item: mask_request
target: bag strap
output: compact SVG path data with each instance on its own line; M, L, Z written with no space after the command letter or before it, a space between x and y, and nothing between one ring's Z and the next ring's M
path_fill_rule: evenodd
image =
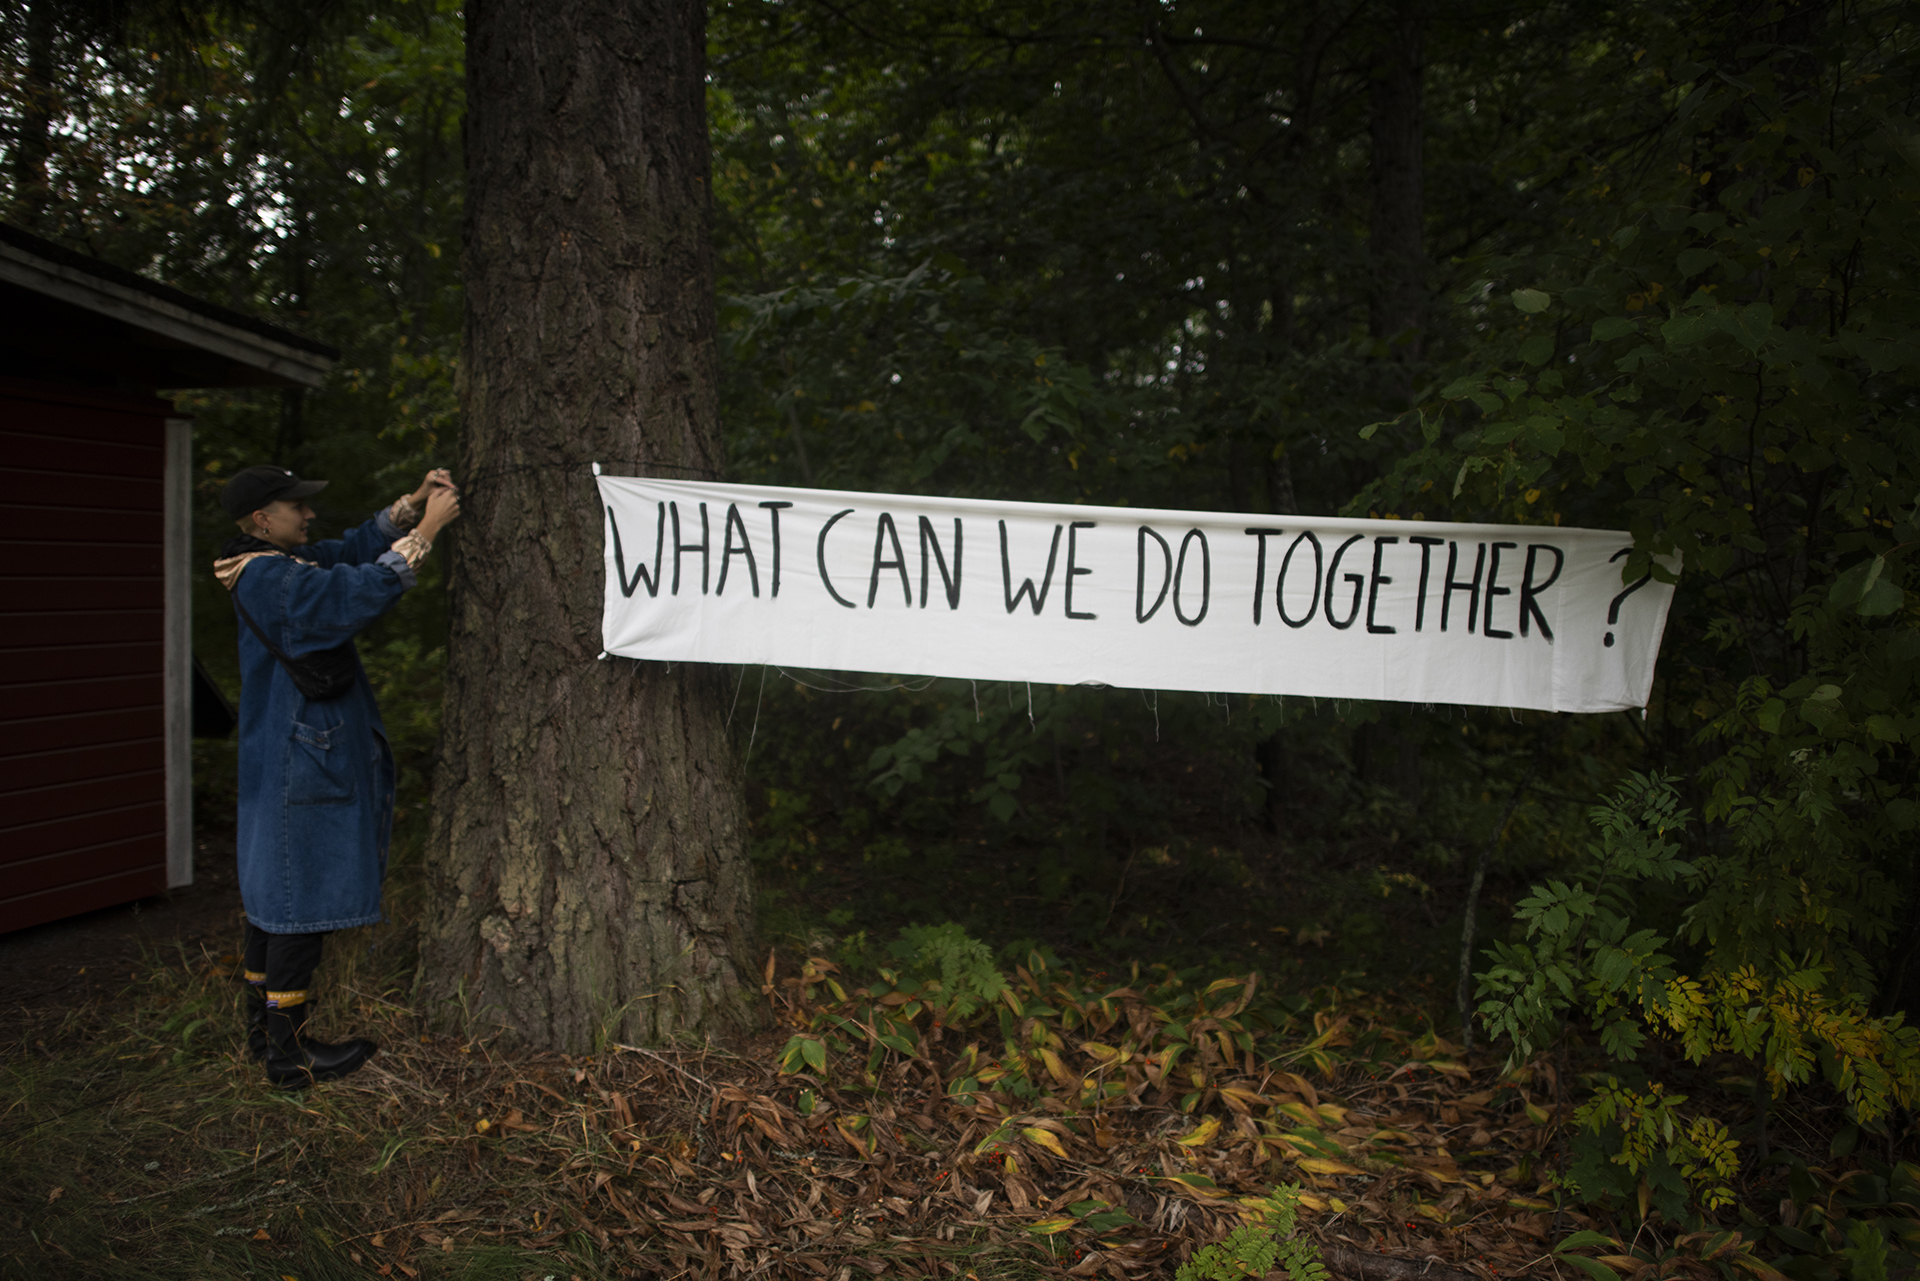
M232 593L232 600L240 616L269 652L292 677L294 673L291 659L276 647L254 620L241 602L237 590Z

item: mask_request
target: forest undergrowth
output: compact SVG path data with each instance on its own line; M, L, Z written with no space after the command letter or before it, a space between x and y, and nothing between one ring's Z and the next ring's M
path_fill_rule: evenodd
M1465 1057L1395 994L1337 987L1277 993L1251 974L1221 976L1159 968L1113 976L1052 969L1038 953L1002 976L984 946L947 927L906 931L869 974L777 950L766 958L763 1030L729 1045L622 1046L575 1057L516 1049L494 1035L425 1035L396 950L344 939L328 962L324 1027L376 1036L383 1050L361 1074L302 1093L273 1092L243 1053L234 955L159 955L119 1001L28 1026L6 1055L0 1155L1 1273L12 1276L529 1278L954 1276L960 1278L1168 1276L1200 1248L1271 1216L1296 1186L1301 1228L1333 1275L1371 1281L1529 1277L1829 1275L1847 1247L1847 1206L1877 1203L1910 1233L1917 1199L1911 1169L1833 1147L1835 1102L1810 1089L1775 1102L1766 1119L1775 1161L1743 1166L1738 1206L1691 1226L1594 1212L1564 1193L1577 1042L1509 1071L1494 1054ZM1751 1094L1712 1064L1666 1067L1733 1130L1752 1125ZM1901 1256L1881 1253L1881 1276L1900 1275Z

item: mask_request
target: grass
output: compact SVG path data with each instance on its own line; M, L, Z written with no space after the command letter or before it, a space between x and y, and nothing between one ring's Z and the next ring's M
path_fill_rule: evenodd
M117 1002L32 1026L0 1065L0 1215L13 1230L0 1237L0 1274L9 1277L121 1277L206 1281L385 1277L610 1281L684 1271L661 1240L725 1254L660 1226L699 1214L702 1239L725 1240L731 1221L710 1210L744 1169L712 1122L714 1091L769 1081L771 1053L757 1061L705 1044L583 1056L503 1052L495 1040L422 1035L420 1019L400 1002L409 964L363 931L338 940L318 980L321 1034L370 1033L383 1049L362 1073L301 1093L274 1091L243 1053L239 988L230 955L157 956ZM914 1258L964 1256L975 1277L1032 1275L1028 1250L1005 1250L978 1232L945 1230ZM855 1226L832 1271L868 1266L876 1252ZM771 1192L779 1177L755 1184L757 1197Z
M272 1091L240 1045L239 991L229 957L155 957L146 976L109 1008L74 1011L58 1023L36 1027L0 1070L8 1105L0 1130L6 1177L0 1200L15 1230L0 1243L0 1272L12 1276L276 1277L364 1277L389 1263L388 1275L520 1278L554 1271L552 1255L485 1236L481 1212L499 1190L456 1159L443 1140L464 1112L457 1101L471 1047L423 1042L410 1032L411 1017L380 995L362 995L351 953L334 969L336 998L322 1019L337 1028L370 1029L385 1045L376 1070L305 1094ZM403 1230L373 1246L380 1224L419 1225L449 1212L471 1226L459 1233ZM626 1275L605 1265L596 1248L567 1266L590 1277Z

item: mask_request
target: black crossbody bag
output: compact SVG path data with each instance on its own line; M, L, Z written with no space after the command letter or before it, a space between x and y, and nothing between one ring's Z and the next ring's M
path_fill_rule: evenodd
M287 673L302 696L310 701L326 701L341 697L354 686L357 673L356 656L351 642L295 659L285 654L272 643L246 610L235 592L233 602L242 619Z

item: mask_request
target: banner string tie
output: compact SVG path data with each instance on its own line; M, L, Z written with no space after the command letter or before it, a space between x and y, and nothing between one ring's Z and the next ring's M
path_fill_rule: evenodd
M1031 686L1030 682L1025 685L1026 690L1027 706L1030 724L1030 732L1037 734L1037 727L1034 716Z
M977 681L970 679L970 687L972 691L972 696L976 714L976 724L981 720L981 714L979 704L977 686Z
M725 726L726 730L730 731L731 723L737 708L738 699L743 685L746 665L742 664L736 686L736 691L729 710L729 714Z
M853 685L842 682L838 686L816 685L801 679L786 669L775 667L785 678L802 687L826 693L877 692L891 692L902 691L918 693L930 687L936 677L928 677L919 682L900 682L889 685L876 686Z

